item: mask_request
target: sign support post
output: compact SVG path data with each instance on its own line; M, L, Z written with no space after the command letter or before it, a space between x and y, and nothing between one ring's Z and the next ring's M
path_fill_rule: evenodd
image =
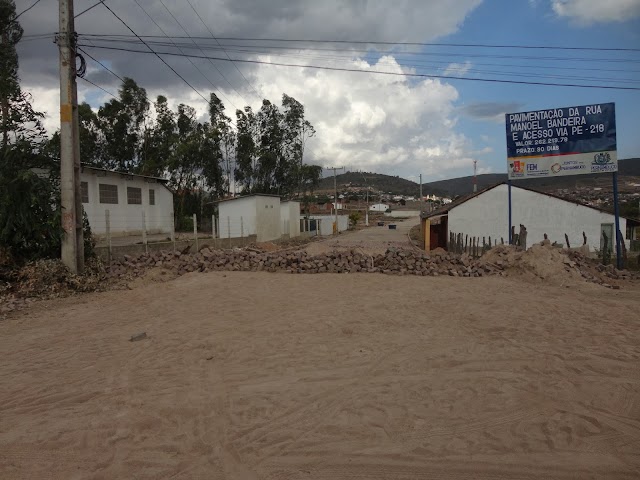
M512 235L512 227L511 229L512 221L512 183L510 179L509 178L507 183L508 185L508 237L510 246L513 242Z
M618 187L618 172L614 170L613 175L613 200L614 204L615 226L616 250L616 266L618 269L622 269L621 244L623 240L621 237L619 217Z

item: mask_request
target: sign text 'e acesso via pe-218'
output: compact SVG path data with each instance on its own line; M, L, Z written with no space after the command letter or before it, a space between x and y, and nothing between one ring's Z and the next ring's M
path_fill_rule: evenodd
M508 173L509 179L612 172L618 171L616 140L615 103L607 103L584 106L570 107L527 112L506 114Z

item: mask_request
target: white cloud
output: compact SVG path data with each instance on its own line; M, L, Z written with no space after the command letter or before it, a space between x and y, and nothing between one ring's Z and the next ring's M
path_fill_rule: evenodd
M464 62L463 64L459 63L452 63L448 65L443 74L446 76L463 76L469 71L473 64L469 61Z
M553 11L560 17L566 17L581 24L591 24L601 22L619 22L628 20L634 17L640 16L640 0L551 0Z
M326 165L341 165L403 176L422 174L441 177L467 173L477 152L470 140L459 132L456 124L458 91L444 81L362 73L325 71L237 63L238 67L263 97L279 104L284 92L305 104L307 116L319 132L308 144L308 162ZM427 42L454 33L482 0L431 0L427 2L398 0L391 9L386 3L369 0L348 2L329 0L320 2L312 0L256 2L252 0L194 0L194 5L210 27L219 37L365 39ZM133 77L147 92L151 103L159 93L167 96L171 108L185 102L195 108L201 118L206 116L207 104L154 57L99 50L90 51L120 75ZM33 92L35 108L48 113L45 124L50 133L58 128L59 95L57 81L57 51L53 44L33 41L20 45L21 73L24 89ZM194 60L215 84L228 116L234 117L235 109L250 104L256 110L261 104L232 65L216 61L216 70L205 60ZM80 33L130 33L102 9L95 9L80 18L76 26ZM112 8L139 34L156 35L160 33L137 6L126 0L110 0ZM24 21L25 34L57 31L57 11L54 3L42 2ZM394 72L411 71L401 67L389 51L383 51L379 61L355 57L328 63L363 70ZM207 96L212 87L187 60L172 57L167 60L197 88ZM144 6L171 35L184 35L157 0L149 0ZM190 9L183 10L170 3L170 7L191 35L210 35ZM91 80L117 94L118 81L89 61ZM79 100L87 100L95 107L111 99L107 94L79 83ZM321 56L302 50L295 59L273 56L272 60L293 63L328 64ZM470 63L450 64L448 71L460 75L471 67ZM234 88L230 88L220 74L225 75ZM270 61L269 56L253 57Z
M420 173L431 175L458 170L472 165L474 151L469 139L456 132L455 104L459 92L452 86L437 80L426 79L418 82L407 78L351 72L316 71L309 69L289 69L286 76L277 68L263 66L255 73L261 80L260 87L267 97L276 100L283 91L301 101L305 106L307 116L317 129L318 135L308 143L312 155L307 161L327 165L346 165L352 168L408 176ZM364 70L403 71L392 56L387 56L372 65L361 59L354 59L350 67Z

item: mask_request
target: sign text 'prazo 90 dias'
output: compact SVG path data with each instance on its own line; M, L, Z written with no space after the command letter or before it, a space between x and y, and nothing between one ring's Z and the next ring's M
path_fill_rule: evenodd
M510 179L611 172L618 171L616 141L615 103L599 104L506 114L508 173Z

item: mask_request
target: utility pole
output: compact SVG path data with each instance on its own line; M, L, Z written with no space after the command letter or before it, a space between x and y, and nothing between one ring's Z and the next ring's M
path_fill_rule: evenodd
M61 256L64 264L74 273L81 273L84 268L84 249L82 223L82 210L80 190L80 163L76 73L76 38L74 22L73 0L59 0L59 33L57 39L59 50L60 74L60 139L61 147L60 158L61 198L63 235Z
M420 211L422 212L423 201L422 182L422 174L419 174L419 184L420 182L419 189L419 193Z
M477 191L477 160L473 160L474 166L473 186L473 192L476 193Z
M367 188L366 197L366 202L365 221L365 225L369 227L369 213L368 215L369 209L369 195L370 187L364 174L363 175L363 179Z
M334 176L334 202L335 224L335 230L334 234L336 235L339 233L338 220L338 205L337 186L337 182L336 171L341 169L344 170L344 167L327 167L327 170L333 170Z

